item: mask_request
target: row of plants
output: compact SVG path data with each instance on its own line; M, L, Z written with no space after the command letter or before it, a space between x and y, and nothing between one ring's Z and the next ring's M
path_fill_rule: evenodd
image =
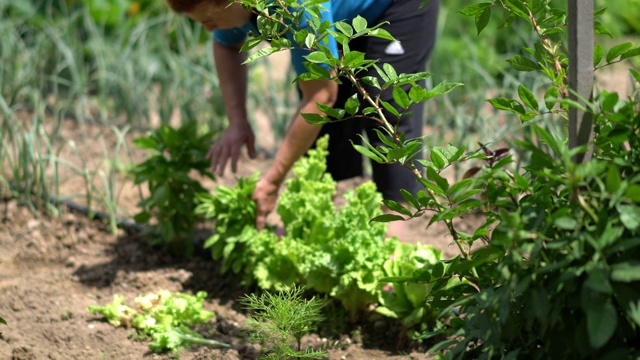
M255 229L256 207L251 197L259 176L258 172L248 178L240 178L234 187L219 185L209 194L197 180L188 176L190 171L197 170L209 176L203 161L207 150L200 145L207 135L197 137L194 126L186 126L180 129L161 128L135 141L138 146L150 150L155 154L136 168L136 181L149 185L150 195L139 203L143 211L135 217L139 222L147 224L147 233L153 245L161 243L167 247L193 253L193 233L199 223L211 220L214 233L202 246L210 252L213 259L221 262L221 274L229 272L240 275L245 286L276 292L288 289L295 285L303 286L310 292L326 295L342 304L351 321L356 322L366 318L372 305L380 303L379 313L399 319L409 328L433 315L419 302L431 289L428 285L398 285L395 290L378 281L385 276L402 276L441 259L441 253L431 246L402 244L395 238L385 239L387 225L378 222L370 223L371 218L384 218L381 207L382 199L372 182L367 182L344 194L345 204L337 210L335 203L337 185L326 171L328 138L319 139L317 147L293 166L294 176L286 181L277 209L283 227L270 226L260 232Z

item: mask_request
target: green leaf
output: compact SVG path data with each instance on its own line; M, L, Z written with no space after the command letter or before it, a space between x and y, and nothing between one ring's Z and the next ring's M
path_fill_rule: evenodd
M351 51L345 55L343 60L344 66L349 67L356 68L361 66L364 61L365 63L365 55L363 52L355 51Z
M551 110L555 105L557 101L558 95L558 89L555 87L551 87L546 91L544 99L545 99L545 105L548 110Z
M464 179L452 185L447 193L451 196L457 195L457 194L466 190L472 185L473 185L474 181L473 179Z
M563 216L558 218L554 220L554 225L558 228L564 230L575 230L577 226L578 222L573 218L567 216Z
M413 215L412 212L401 204L393 200L384 200L383 202L386 207L393 211L410 217Z
M348 37L351 37L353 34L353 28L347 23L343 21L340 21L336 23L335 26L338 30Z
M310 49L314 47L313 46L316 40L315 34L313 33L307 33L304 40L304 45L305 43L306 48Z
M156 150L158 146L158 142L155 140L148 137L141 137L133 140L133 143L135 147L141 149L145 149Z
M320 125L325 124L331 122L331 121L328 117L320 115L321 114L311 113L301 113L302 117L310 124L316 125Z
M600 22L598 21L594 21L594 34L608 35L609 37L613 38L613 36L609 30Z
M399 86L395 86L393 90L392 95L394 100L401 108L406 109L411 105L411 101L409 97L405 91Z
M247 58L248 59L243 62L243 64L248 64L256 61L260 59L268 56L276 52L280 51L280 49L272 47L268 47L270 48L264 48L257 51Z
M612 294L612 288L608 276L606 272L600 269L596 269L590 273L587 279L584 284L585 287L591 290L605 294Z
M558 144L555 138L546 130L538 126L534 126L534 129L537 134L541 139L541 140L549 146L556 155L560 156L561 152Z
M475 23L477 31L478 36L479 35L489 22L491 15L491 11L490 7L486 7L482 12L476 14L475 17Z
M521 0L504 0L503 2L510 11L515 15L530 22L529 15L529 11L528 9Z
M461 86L465 85L461 83L448 83L450 82L443 81L434 87L433 89L429 90L422 100L423 101L425 101L431 98L445 94L446 94L450 92L454 89L460 86Z
M378 89L381 89L378 78L374 76L366 76L361 78L361 81L365 84L369 86L372 86Z
M627 43L620 44L615 46L610 49L606 56L606 60L608 64L620 56L625 52L632 47L632 43L630 42L625 42Z
M244 42L242 46L240 51L242 52L246 52L254 48L259 45L262 41L264 39L260 38L251 38Z
M392 65L388 63L384 63L383 66L383 68L385 72L389 79L389 80L386 81L393 81L397 79L398 77L396 71Z
M604 50L602 46L600 45L596 45L594 48L594 67L597 67L601 62L604 56Z
M429 167L427 167L427 178L430 180L435 182L438 186L442 192L446 192L449 188L449 185L447 180L439 175L433 168Z
M492 5L492 3L486 2L484 3L474 4L466 7L458 12L466 16L473 16L477 14L482 13L484 10Z
M307 37L309 34L308 30L307 29L303 29L295 33L294 38L297 44L301 46L305 44ZM241 51L243 51L242 48Z
M617 92L612 92L614 93L607 94L607 95L602 102L601 108L605 111L612 111L617 104L619 100L619 96Z
M636 47L623 53L621 56L621 60L622 60L640 55L640 47Z
M525 114L526 112L523 106L517 100L502 98L495 98L487 100L487 101L496 108L501 110L505 110L511 112L519 114Z
M637 71L637 70L630 68L629 70L634 79L639 83L640 83L640 72Z
M640 229L640 206L634 205L633 204L629 205L623 205L621 204L616 207L620 215L620 219L626 228L632 231L636 231Z
M614 164L609 164L606 179L606 187L608 192L613 193L617 192L621 185L621 178L619 172L619 168Z
M401 215L389 214L385 214L374 217L371 221L372 222L390 222L395 221L404 220L404 217L400 216ZM395 282L390 280L386 282Z
M345 110L339 109L334 109L334 108L330 106L325 104L317 103L316 106L328 116L335 118L339 120L343 118L345 113Z
M345 108L346 112L352 115L356 114L359 110L360 102L357 94L354 94L347 100L345 104Z
M147 223L149 222L151 218L151 214L149 212L145 211L143 211L134 216L134 218L133 218L136 223L141 224Z
M454 146L450 145L450 151L454 152L453 153L453 155L447 160L451 163L456 161L462 157L462 156L466 150L466 146L464 145L457 149Z
M518 92L519 96L523 103L533 110L538 111L538 107L539 107L538 103L535 97L531 91L524 86L519 84L518 88Z
M613 281L629 283L630 282L640 281L640 260L632 260L626 262L615 264L611 266L611 278Z
M444 168L445 164L445 162L441 155L437 153L439 152L432 150L431 149L430 156L431 160L438 170L442 170Z
M409 96L413 102L418 103L422 102L426 98L427 92L424 88L418 85L413 85L415 86L412 86L409 92Z
M387 30L380 28L379 28L372 30L368 35L368 36L373 37L375 37L388 40L390 41L394 41L395 39Z
M517 55L507 60L511 65L515 69L519 71L526 71L524 72L536 71L540 69L539 65L533 61L520 55Z
M590 345L595 349L598 349L605 345L614 334L617 326L617 312L610 299L607 299L603 304L594 304L586 309L587 321L587 331Z
M637 203L640 203L640 185L634 184L632 184L627 188L626 195L628 198Z
M310 54L305 56L304 58L308 61L314 63L324 63L328 61L327 55L320 51L315 51Z
M359 14L357 17L353 19L352 23L354 30L355 28L356 33L359 33L363 31L367 28L367 20L361 16Z
M408 191L404 189L400 189L400 193L405 202L413 207L417 210L418 210L422 207L421 206L419 202L413 194L412 194Z
M357 145L352 143L352 145L356 151L357 151L363 155L379 163L385 163L385 159L380 156L369 149L364 147L360 145Z
M385 109L392 114L397 118L400 118L400 114L398 110L392 105L389 102L383 101L381 99L380 103L384 108Z

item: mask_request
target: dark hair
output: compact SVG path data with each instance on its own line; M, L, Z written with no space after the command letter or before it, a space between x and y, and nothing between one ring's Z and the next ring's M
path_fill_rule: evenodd
M187 12L194 8L197 5L202 2L209 1L207 0L167 0L167 2L172 9L176 12L181 13Z

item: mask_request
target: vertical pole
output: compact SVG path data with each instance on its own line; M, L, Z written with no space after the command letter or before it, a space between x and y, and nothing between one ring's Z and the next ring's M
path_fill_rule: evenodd
M594 76L593 54L594 42L594 19L593 15L594 9L594 0L569 0L568 4L569 46L569 85L571 90L585 99L592 100ZM569 143L571 149L588 143L592 138L593 114L571 107L569 111ZM590 147L585 154L580 154L574 158L574 162L588 161L592 155L592 148ZM570 98L577 101L577 96L571 92Z

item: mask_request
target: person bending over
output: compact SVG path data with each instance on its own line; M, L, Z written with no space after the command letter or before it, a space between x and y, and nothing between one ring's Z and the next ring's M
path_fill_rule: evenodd
M343 108L345 103L356 91L346 79L340 86L333 80L311 80L297 82L301 96L299 105L270 167L257 184L253 197L257 204L257 229L265 227L266 215L276 207L278 191L292 165L311 148L319 136L329 134L328 172L338 181L363 175L363 159L350 143L361 144L360 133L365 132L372 145L377 146L380 142L373 129L380 125L372 120L354 119L321 125L311 125L304 120L300 113L323 113L317 109L317 103ZM226 167L230 162L232 172L236 173L238 160L242 147L246 146L249 158L255 158L255 136L249 124L246 107L247 67L243 64L247 56L239 51L249 31L257 32L256 16L240 4L229 0L167 0L172 10L184 14L213 33L213 53L229 124L223 135L211 148L208 154L213 170L223 176ZM438 0L432 0L420 10L421 0L332 0L322 4L326 9L321 20L350 22L359 15L372 25L380 24L395 37L396 41L364 36L349 43L351 50L365 53L367 58L390 64L400 73L415 73L424 71L435 42L437 16L439 4ZM398 164L380 164L372 161L372 178L384 198L401 202L400 188L415 193L421 188L411 171ZM399 132L404 132L407 139L421 137L423 124L423 104L412 108L412 114L395 121ZM298 75L306 72L304 56L309 52L302 49L291 50L291 62ZM388 234L402 237L405 222L390 223ZM331 37L327 43L334 55L338 57L339 45ZM382 100L393 103L391 90L382 93ZM370 72L361 76L379 76L372 68ZM388 112L384 115L393 123L394 116ZM370 87L369 92L375 94L377 90Z

